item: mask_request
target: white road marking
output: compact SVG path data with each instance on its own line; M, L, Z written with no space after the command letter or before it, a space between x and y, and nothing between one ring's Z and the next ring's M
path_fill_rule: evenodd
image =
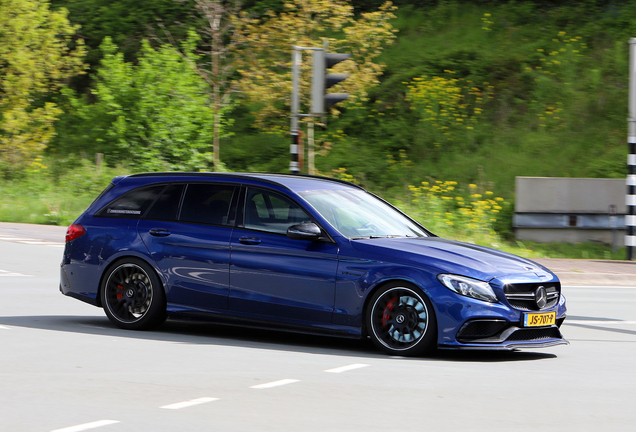
M32 276L14 272L10 272L5 270L1 270L0 268L0 277L34 277Z
M172 410L180 409L197 405L215 401L220 400L217 398L204 397L200 398L187 401L181 402L163 406L159 408L168 409L174 409Z
M622 289L631 290L636 290L636 286L631 287L629 286L611 286L611 284L607 286L590 286L562 285L562 288L569 289L573 288L580 289L587 289L600 290L598 289L604 290L615 289L624 290ZM566 292L566 298L567 296L567 290Z
M252 386L249 388L260 389L264 389L281 386L297 382L301 381L300 380L292 379L285 379L281 380L268 383Z
M336 368L326 370L323 372L336 373L340 373L362 368L369 366L368 364L360 364L356 363L358 364L353 364Z
M59 245L59 243L54 243L46 241L40 241L31 240L27 241L20 241L18 242L24 244L37 245Z
M50 432L79 432L100 427L109 425L119 423L119 421L111 420L102 420L69 427L60 429L54 430Z
M609 321L597 320L568 320L567 317L563 324L581 324L598 326L607 325L636 325L636 321L629 321L613 320Z
M37 245L44 245L52 247L56 247L58 248L66 246L64 243L48 241L44 241L31 238L15 237L4 237L0 235L0 240L16 242L24 244Z

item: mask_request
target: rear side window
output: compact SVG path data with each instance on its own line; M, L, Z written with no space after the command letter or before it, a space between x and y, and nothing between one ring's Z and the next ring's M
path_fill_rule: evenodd
M96 216L103 217L111 217L120 218L139 219L150 206L158 195L167 185L154 185L135 189L126 193L120 197L112 201L95 214Z
M161 220L172 221L177 220L179 206L183 192L184 186L183 184L173 184L168 187L159 197L148 211L143 219Z
M236 188L233 186L207 183L205 184L190 184L187 186L179 220L185 222L200 223L216 225L227 225L231 202Z

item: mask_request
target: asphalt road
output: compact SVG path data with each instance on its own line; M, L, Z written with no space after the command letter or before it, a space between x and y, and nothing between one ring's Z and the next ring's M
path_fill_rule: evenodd
M61 295L57 289L62 247L56 236L41 241L11 240L25 237L0 234L0 432L93 430L99 432L142 431L446 431L627 431L636 429L636 287L564 287L570 314L562 330L571 345L510 353L441 351L429 357L414 359L387 357L365 342L198 324L169 322L156 332L136 332L114 329L100 309Z

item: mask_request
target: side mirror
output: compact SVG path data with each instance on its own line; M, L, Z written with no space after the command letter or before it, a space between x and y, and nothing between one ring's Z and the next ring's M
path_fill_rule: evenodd
M312 241L317 240L321 237L322 233L320 228L316 224L312 223L303 223L291 226L287 229L287 237L291 239L300 240L305 240Z

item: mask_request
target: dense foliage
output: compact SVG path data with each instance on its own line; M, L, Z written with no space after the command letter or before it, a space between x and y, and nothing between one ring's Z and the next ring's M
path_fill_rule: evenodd
M235 66L230 77L238 90L224 103L226 126L221 144L224 164L233 171L288 171L290 141L286 133L289 66L292 38L320 46L325 36L339 52L353 52L361 60L368 49L377 73L359 87L363 96L338 105L340 115L327 117L326 127L316 130L317 168L322 174L355 180L429 220L428 225L452 230L447 213L460 216L460 200L490 192L507 200L486 220L501 233L508 230L515 176L624 177L625 169L629 37L636 36L636 0L435 1L395 0L396 10L385 9L380 24L392 13L396 16L387 22L397 31L393 44L364 45L364 32L348 41L344 27L315 26L321 16L293 17L293 12L318 1L251 0L243 2L243 21L223 39L241 43L225 60ZM203 67L212 63L213 52L201 53L192 46L178 54L167 46L180 47L191 31L206 25L192 1L154 0L51 0L52 9L68 15L71 31L58 31L52 39L64 40L67 52L81 52L83 40L89 53L84 59L91 73L55 81L57 85L32 97L26 113L35 113L53 103L64 112L44 118L41 126L60 118L36 148L47 147L45 160L11 172L13 191L20 181L46 175L49 182L66 182L68 168L88 173L86 165L98 153L106 153L106 162L119 173L158 169L210 169L210 92L182 60L190 54ZM350 24L380 10L385 0L337 1L352 5L338 17ZM431 185L457 183L445 198L436 197L424 206L423 181ZM442 202L439 219L425 207L433 208ZM7 32L0 34L0 47L7 48ZM309 70L310 54L304 53L303 65ZM57 91L64 82L68 86L63 95ZM230 4L221 0L204 0L211 3ZM0 0L3 6L18 2ZM8 179L6 163L2 174Z
M477 5L443 2L432 8L402 7L394 24L400 30L397 42L386 50L380 59L387 64L381 85L372 90L370 103L346 112L330 125L327 135L330 146L328 154L318 161L324 172L342 166L355 176L383 188L400 187L403 179L392 174L387 153L396 157L401 149L413 163L407 181L416 182L430 178L480 184L512 198L515 175L548 176L621 177L625 175L625 142L628 52L627 40L636 32L636 6L631 2L616 4L588 2L554 6L523 2ZM451 86L457 116L470 121L479 113L479 121L462 129L457 124L433 126L431 111L440 104L430 98L451 97ZM415 84L424 89L418 103L412 103ZM439 126L449 126L445 140L442 145Z
M35 157L39 156L54 134L53 123L61 113L56 104L45 99L51 93L56 92L67 78L82 71L83 46L79 45L73 50L69 48L70 40L78 28L68 22L66 11L51 11L46 3L33 0L0 0L0 175L16 173L28 167Z
M86 97L78 98L69 90L64 92L68 99L67 115L60 124L59 137L57 150L68 148L80 148L87 153L95 152L105 154L108 160L127 161L136 171L195 170L206 168L212 157L211 147L214 117L205 89L206 83L190 65L199 59L193 52L196 39L189 39L180 52L168 44L154 49L144 40L137 65L124 62L123 56L109 38L105 38L101 48L104 54L100 69L95 76L94 103L90 103Z

